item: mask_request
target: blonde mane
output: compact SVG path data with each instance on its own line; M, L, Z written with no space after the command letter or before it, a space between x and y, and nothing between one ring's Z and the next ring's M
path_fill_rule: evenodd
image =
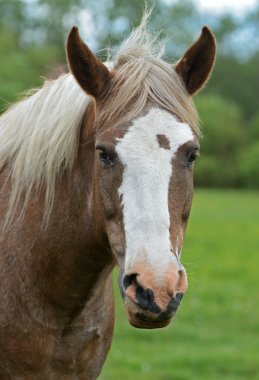
M21 217L29 201L32 188L39 189L44 185L45 191L45 215L43 219L47 220L53 204L56 180L63 170L71 169L76 158L78 150L80 129L83 117L91 100L81 89L71 74L66 74L53 81L45 83L43 87L33 94L13 106L0 117L0 171L7 163L10 167L9 176L12 180L12 187L4 229L10 226L21 197L25 196ZM145 14L139 27L134 30L129 37L122 45L119 51L112 61L116 72L110 94L107 98L104 109L101 113L98 125L104 128L111 126L115 127L131 120L141 112L149 100L154 102L161 107L176 115L180 120L189 124L197 135L199 134L197 113L191 98L186 92L182 83L172 65L162 60L163 44L158 42L147 30L148 14Z
M9 227L22 195L25 197L22 214L28 203L33 186L38 191L43 184L46 189L45 200L45 216L47 220L54 201L55 184L57 176L64 170L72 168L78 150L80 126L87 107L91 100L81 89L71 74L66 74L53 81L46 81L43 87L30 96L10 107L0 118L0 172L7 163L11 169L8 178L12 179L12 188L9 200L8 210L6 215L4 229ZM2 194L6 190L3 185Z

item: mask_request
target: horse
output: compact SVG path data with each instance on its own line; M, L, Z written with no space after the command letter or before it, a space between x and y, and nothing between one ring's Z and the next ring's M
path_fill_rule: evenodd
M198 115L191 97L207 83L214 64L216 47L213 33L205 26L197 40L174 65L162 59L162 45L149 33L145 17L138 27L134 29L111 61L102 63L81 38L77 27L72 28L67 39L66 49L69 72L52 81L46 81L43 86L9 108L0 118L0 219L0 379L52 380L97 379L111 345L114 322L114 303L112 273L115 264L119 267L118 282L129 323L136 328L147 329L161 328L170 324L187 289L187 273L180 261L183 239L192 203L194 162L199 153L199 138Z

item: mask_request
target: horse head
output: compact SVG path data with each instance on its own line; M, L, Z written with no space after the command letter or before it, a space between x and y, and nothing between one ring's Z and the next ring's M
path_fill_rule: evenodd
M180 261L183 239L192 203L194 162L199 153L197 122L197 116L191 97L205 85L213 67L215 56L215 40L209 28L204 27L199 38L175 65L164 62L159 56L152 56L145 45L134 48L134 36L115 61L110 69L95 56L80 38L77 28L71 30L67 44L67 56L71 72L85 92L93 97L95 118L92 138L95 142L94 175L94 203L99 227L108 239L111 251L119 266L119 286L126 309L129 321L133 326L141 328L154 328L167 326L177 310L183 296L187 289L187 274Z

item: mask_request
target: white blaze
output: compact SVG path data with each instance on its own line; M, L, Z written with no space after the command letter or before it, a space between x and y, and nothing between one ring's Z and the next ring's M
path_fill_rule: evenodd
M195 138L191 129L187 124L180 122L168 112L157 108L152 108L146 115L135 120L122 139L117 142L116 149L117 153L124 166L122 183L119 189L119 194L122 195L124 226L126 238L126 250L125 269L129 271L135 261L147 261L159 270L159 265L166 261L175 259L170 250L171 246L169 229L170 225L170 219L168 203L168 195L170 179L172 175L172 159L180 146ZM159 144L157 135L165 135L170 143L170 149L164 149Z

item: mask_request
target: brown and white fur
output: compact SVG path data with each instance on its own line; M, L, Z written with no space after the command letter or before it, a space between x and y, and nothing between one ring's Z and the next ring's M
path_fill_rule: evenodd
M215 40L210 30L205 26L198 40L175 66L161 60L156 41L146 32L146 18L122 46L112 65L101 63L79 37L77 28L71 29L67 44L67 56L71 73L45 84L41 89L12 107L0 117L0 228L0 379L49 379L97 379L111 343L114 319L112 280L112 270L117 262L119 269L119 285L129 320L134 327L145 328L163 327L169 324L187 288L187 274L180 261L182 242L191 206L193 185L193 163L199 151L197 114L191 98L207 81L213 66L215 55Z

